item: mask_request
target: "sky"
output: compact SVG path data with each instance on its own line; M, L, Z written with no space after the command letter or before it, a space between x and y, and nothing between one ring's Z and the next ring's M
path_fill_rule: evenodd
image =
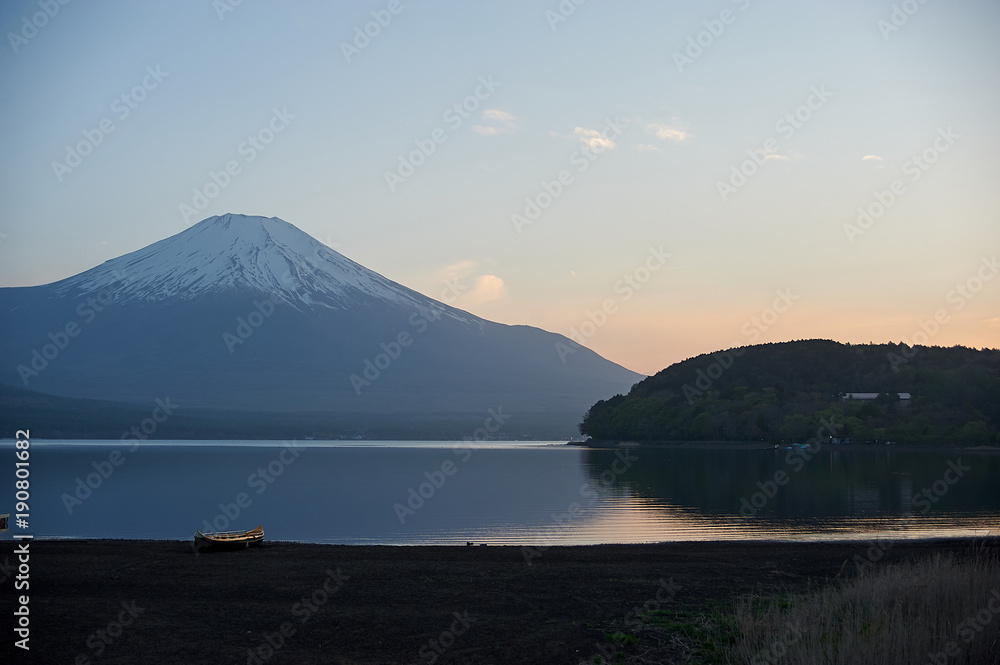
M302 0L177 0L170 3L7 1L0 7L0 155L0 287L51 283L181 231L208 216L229 212L281 217L350 258L396 281L496 322L531 325L571 336L615 362L647 375L697 354L753 343L822 338L854 343L893 342L1000 347L1000 159L1000 4L993 0L804 2L800 0L684 2L569 0L319 2Z

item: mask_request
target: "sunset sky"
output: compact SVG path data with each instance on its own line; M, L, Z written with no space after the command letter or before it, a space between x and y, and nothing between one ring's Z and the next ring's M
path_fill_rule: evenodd
M489 319L578 335L595 351L633 370L649 374L691 356L741 344L819 337L854 343L901 341L1000 347L1000 5L995 0L771 2L531 1L480 2L393 0L366 2L183 0L166 3L32 1L2 3L0 215L0 286L36 285L62 279L181 231L206 217L227 212L281 217L363 265L414 289Z

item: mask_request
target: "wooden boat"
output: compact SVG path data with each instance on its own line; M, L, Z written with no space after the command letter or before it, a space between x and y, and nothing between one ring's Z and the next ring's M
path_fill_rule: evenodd
M242 549L260 545L263 541L264 535L262 524L253 529L248 531L207 532L196 531L194 538L194 548L196 552L209 550L213 551Z

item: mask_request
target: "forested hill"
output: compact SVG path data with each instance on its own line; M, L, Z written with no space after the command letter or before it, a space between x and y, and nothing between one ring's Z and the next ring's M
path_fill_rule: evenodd
M914 444L1000 444L1000 350L895 345L849 345L826 340L805 340L743 347L699 356L677 363L636 384L627 395L600 401L591 407L580 426L581 433L598 440L663 441L732 441L803 442L816 435L823 421L836 423L836 432L825 430L821 433L859 443L889 441ZM844 393L880 393L876 399L843 399ZM910 393L911 400L901 400L898 393Z

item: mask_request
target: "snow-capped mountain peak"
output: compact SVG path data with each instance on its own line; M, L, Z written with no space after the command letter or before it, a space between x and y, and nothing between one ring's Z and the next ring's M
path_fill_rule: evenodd
M272 298L297 306L321 306L339 309L348 307L362 295L405 305L427 306L428 299L350 260L282 219L234 214L226 214L208 218L175 235L128 254L110 260L92 269L56 283L56 293L70 296L107 289L113 302L156 301L170 298L193 299L208 293L229 290L249 290L269 294Z

